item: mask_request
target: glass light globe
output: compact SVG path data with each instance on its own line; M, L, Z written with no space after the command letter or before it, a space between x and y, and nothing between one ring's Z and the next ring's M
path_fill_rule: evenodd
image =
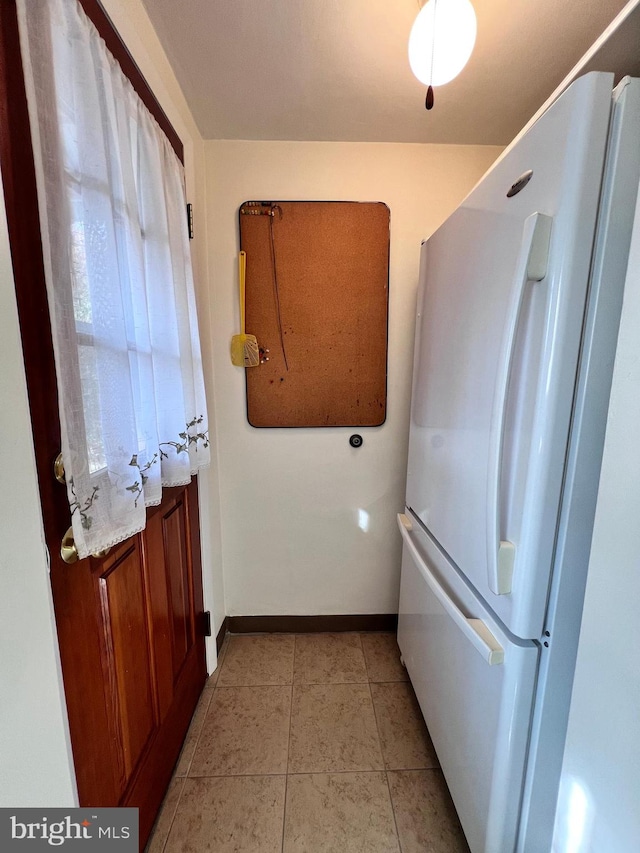
M476 40L477 24L475 12L470 0L428 0L417 16L410 33L408 50L410 66L415 76L425 85L439 86L449 82L461 72L471 55Z

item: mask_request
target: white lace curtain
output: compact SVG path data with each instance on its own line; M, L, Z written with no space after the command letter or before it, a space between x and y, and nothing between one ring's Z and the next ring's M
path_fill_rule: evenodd
M76 0L20 0L19 13L39 190L45 263L58 384L63 459L75 541L80 557L105 549L145 527L146 507L160 502L162 487L185 484L209 459L208 427L187 226L182 166L164 135Z

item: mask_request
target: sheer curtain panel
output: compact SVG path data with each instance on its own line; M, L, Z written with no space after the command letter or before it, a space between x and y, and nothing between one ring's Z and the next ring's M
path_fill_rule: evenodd
M145 527L146 506L161 502L162 487L185 484L210 459L205 395L186 217L183 169L168 141L75 0L19 0L19 15L39 191L43 243L58 385L63 460L74 536L80 558L122 541Z

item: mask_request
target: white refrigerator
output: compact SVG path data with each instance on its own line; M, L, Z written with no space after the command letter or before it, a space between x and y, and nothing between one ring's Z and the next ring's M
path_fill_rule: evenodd
M612 92L613 75L592 73L578 79L498 162L455 212L422 247L418 304L405 513L398 516L403 548L398 635L400 648L472 853L546 853L550 851L587 570L613 364L640 171L640 81L627 78Z

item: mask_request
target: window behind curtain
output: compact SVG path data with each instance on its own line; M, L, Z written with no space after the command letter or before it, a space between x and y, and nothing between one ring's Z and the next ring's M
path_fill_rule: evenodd
M80 558L108 547L144 528L146 506L160 502L162 486L185 484L209 459L207 415L186 217L182 166L166 137L75 0L20 0L19 11L37 170L47 283L57 372L63 455L74 535Z

